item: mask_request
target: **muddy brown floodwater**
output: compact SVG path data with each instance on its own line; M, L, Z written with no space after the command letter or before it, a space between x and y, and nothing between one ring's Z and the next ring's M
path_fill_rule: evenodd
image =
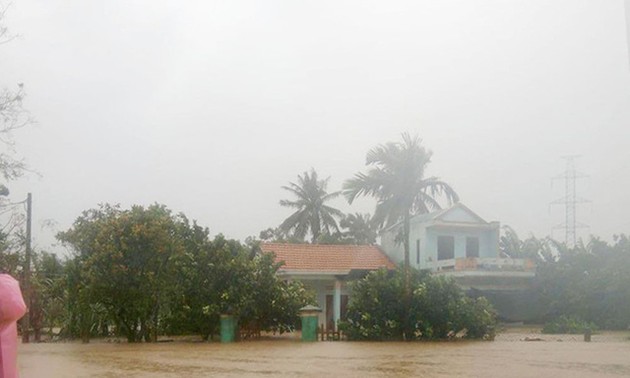
M135 344L96 342L86 345L75 343L49 343L20 345L19 366L22 378L41 377L203 377L210 376L233 377L322 377L331 376L354 377L449 377L453 376L490 377L630 377L630 339L628 333L610 333L594 335L590 343L584 342L581 336L557 336L509 332L500 334L495 342L431 342L415 343L393 342L330 342L300 343L296 336L279 339L242 342L231 344L183 342L148 344ZM541 341L524 341L525 338L541 338Z

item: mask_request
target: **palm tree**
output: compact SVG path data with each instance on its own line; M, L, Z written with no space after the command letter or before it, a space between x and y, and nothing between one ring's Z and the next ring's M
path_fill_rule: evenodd
M573 252L576 253L587 252L588 249L580 239L573 249L567 248L566 244L555 240L550 237L538 238L531 234L527 239L521 240L515 230L506 225L501 228L503 232L499 239L499 251L502 256L512 258L522 258L535 260L539 263L550 262L555 262L559 259Z
M327 202L339 196L341 192L327 193L326 189L329 179L319 180L317 173L313 168L310 173L305 171L302 176L298 175L298 183L289 182L289 186L282 186L282 188L294 194L298 199L294 201L286 200L280 200L280 205L297 209L294 213L287 218L279 227L286 233L291 233L299 239L304 239L309 230L314 244L323 232L330 233L332 230L339 231L335 217L340 217L343 215L341 211L325 204Z
M344 216L340 222L340 226L347 231L343 231L343 237L350 242L359 245L373 245L376 243L377 231L372 221L370 214L355 213Z
M445 196L449 203L457 202L459 198L451 186L435 177L425 177L425 169L431 159L432 152L421 146L421 140L416 136L412 137L407 133L402 133L402 143L391 142L379 145L369 151L366 157L366 164L373 167L366 173L357 173L354 177L344 183L344 194L350 204L359 196L371 196L377 198L377 204L373 220L379 227L388 227L403 221L402 237L404 250L404 259L405 269L409 268L409 247L410 219L412 215L424 213L442 208L436 198L441 195Z

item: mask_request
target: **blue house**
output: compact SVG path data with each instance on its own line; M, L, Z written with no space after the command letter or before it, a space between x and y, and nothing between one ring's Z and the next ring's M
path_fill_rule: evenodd
M463 204L458 203L449 208L412 217L410 228L410 265L419 269L427 269L438 275L452 276L461 288L469 292L489 294L496 293L521 292L530 288L535 275L535 265L532 260L501 257L499 253L499 238L500 226L499 222L487 222ZM404 262L404 251L401 241L401 223L382 232L381 239L382 248L391 260L397 263Z
M410 264L419 269L429 269L435 271L454 269L457 261L461 259L471 259L469 264L475 259L495 259L499 257L499 236L500 226L499 222L487 222L461 203L457 203L452 207L430 213L417 215L411 218L410 233ZM399 242L402 225L398 224L385 231L381 236L382 248L395 263L404 261L403 243Z

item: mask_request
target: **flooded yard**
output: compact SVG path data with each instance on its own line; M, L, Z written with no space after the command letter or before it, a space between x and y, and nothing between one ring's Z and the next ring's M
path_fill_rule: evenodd
M630 376L630 340L627 333L608 333L593 335L592 342L586 344L580 335L568 336L543 335L523 332L501 333L494 342L437 342L433 343L373 342L330 342L300 343L296 336L279 339L243 342L231 344L184 342L180 341L154 344L135 344L96 342L85 345L77 343L49 343L21 345L19 364L22 378L41 377L203 377L209 376L242 377L319 377L326 376L363 377L412 377L416 376L431 377L471 376L476 377L613 377ZM526 338L543 340L525 342Z

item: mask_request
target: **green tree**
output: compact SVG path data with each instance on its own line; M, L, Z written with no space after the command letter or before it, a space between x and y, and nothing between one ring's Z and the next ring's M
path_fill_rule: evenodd
M80 284L88 298L88 303L78 306L80 311L85 310L85 305L103 305L118 330L126 336L129 342L144 341L156 341L161 307L166 299L177 286L174 280L173 263L174 257L183 252L182 242L175 237L177 220L165 206L155 205L147 207L135 206L128 210L122 211L115 207L105 205L97 209L88 211L78 218L71 229L58 235L59 240L74 248L78 262Z
M316 243L321 244L337 244L360 245L372 245L376 244L377 228L371 220L370 214L364 214L356 213L344 215L339 222L340 231L331 233L327 232L322 233L318 238Z
M415 269L390 271L383 269L368 274L365 278L354 282L351 287L353 295L348 306L347 321L341 325L351 340L436 340L460 337L475 339L493 337L497 314L485 298L472 299L465 296L463 292L453 280L442 277L435 277L424 271L419 271ZM407 294L407 280L411 286L412 300L409 307L406 300Z
M502 256L514 258L525 258L532 259L538 262L548 262L555 261L563 254L567 253L567 249L565 245L549 237L541 238L537 238L533 235L522 241L515 230L509 226L506 225L502 227L501 234L499 241L499 251Z
M340 195L340 192L327 193L327 186L329 178L322 180L318 179L317 173L314 169L310 173L305 171L302 176L298 175L298 183L290 182L288 186L282 186L282 188L290 192L298 198L295 200L281 200L280 205L296 209L280 226L281 230L302 240L310 232L314 244L323 233L330 233L339 231L338 225L336 219L342 216L342 212L325 204Z
M184 243L185 254L177 256L175 273L179 287L177 294L170 297L164 319L164 330L169 334L200 334L204 340L218 333L220 313L237 312L244 297L251 294L247 283L250 272L249 261L249 251L237 241L226 239L220 234L210 241L207 230L193 223L191 226L186 218L178 232Z
M388 271L384 268L370 273L364 278L351 283L352 294L348 307L346 321L340 323L340 327L348 336L352 340L403 340L406 315L409 311L401 303L405 296L405 291L403 275Z
M102 317L102 312L96 311L100 306L94 303L94 298L91 291L88 280L88 275L84 268L85 261L78 255L66 262L66 300L64 324L61 331L61 336L73 339L79 337L85 343L89 342L91 336L96 336L97 330L100 324L106 323L106 318Z
M501 226L501 234L499 240L499 251L502 256L516 258L520 257L522 255L522 251L523 243L514 229L507 225Z
M243 334L252 336L264 331L283 332L294 329L298 319L298 310L312 299L300 282L286 283L276 275L280 265L274 262L273 254L260 255L252 252L250 248L236 241L226 239L220 235L208 242L205 230L191 228L197 236L184 238L194 244L187 244L186 253L178 263L177 274L183 290L180 295L174 296L165 319L166 332L171 333L199 333L205 340L218 332L220 314L229 313L236 316Z
M405 267L409 267L409 245L410 219L412 215L424 213L441 208L436 196L443 195L450 203L459 201L458 196L451 186L435 177L425 177L425 170L431 159L432 153L423 147L419 138L411 136L407 133L402 133L402 142L391 142L376 146L367 153L366 165L373 167L366 173L357 173L354 177L344 183L344 194L350 204L359 196L371 196L377 198L377 204L373 220L380 227L387 227L403 221L402 235Z
M13 230L16 226L15 222L11 222L5 225L5 229L9 229L6 231L0 231L0 271L10 274L16 278L22 264L22 257L23 244L21 239L18 234L14 233Z
M280 227L272 228L271 227L264 230L260 231L258 238L262 241L268 242L287 243L305 243L304 238L299 238L286 232ZM257 240L253 237L250 237L249 240Z
M72 337L80 336L86 342L91 336L106 335L112 330L118 335L125 335L129 342L156 341L158 333L177 334L200 334L205 340L218 332L220 314L231 313L238 317L240 326L245 329L268 330L282 332L294 328L298 318L297 310L312 299L301 284L283 282L276 274L280 265L275 263L272 255L258 255L255 249L256 243L246 246L235 240L227 240L220 234L210 241L208 229L189 221L183 214L174 215L165 207L157 204L147 207L135 206L128 210L106 205L83 212L69 230L58 234L58 239L73 249L73 257L65 263L65 280L67 313L63 334Z
M254 257L249 264L251 272L247 277L246 284L249 288L239 307L239 322L244 329L251 333L258 333L262 331L270 331L282 333L294 330L299 320L299 309L307 304L314 303L315 299L314 295L305 289L301 282L286 282L278 277L277 272L283 263L275 263L273 254L261 254Z
M207 228L203 228L181 215L181 221L177 225L176 235L183 241L184 253L174 257L175 270L174 274L177 282L177 291L167 298L164 308L163 322L161 330L168 334L201 334L205 340L218 329L218 316L214 318L215 311L210 311L210 305L217 302L216 296L203 295L213 290L214 274L214 269L219 263L217 253L214 253L213 244L209 239L209 232ZM219 234L218 238L223 238Z
M376 228L373 223L370 214L354 213L356 214L346 214L340 222L341 229L343 229L342 234L343 238L356 245L372 245L376 244L377 232Z
M34 337L37 342L41 340L41 332L44 327L48 328L49 337L53 337L53 327L61 326L65 312L65 302L66 298L65 291L65 269L64 262L52 253L41 252L33 254L33 259L34 267L31 284L31 307L29 310L30 324L34 331Z
M630 241L624 234L615 236L613 245L594 237L586 245L579 243L573 248L562 247L557 259L540 262L537 270L536 285L540 293L541 301L546 307L546 320L555 321L570 319L582 322L591 322L604 329L626 329L630 324Z

